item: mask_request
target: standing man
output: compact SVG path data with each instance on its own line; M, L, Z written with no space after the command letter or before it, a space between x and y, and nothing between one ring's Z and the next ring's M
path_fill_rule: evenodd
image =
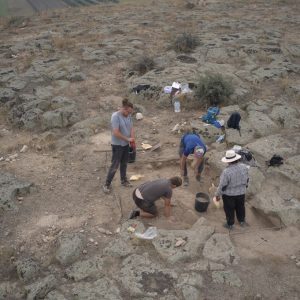
M134 144L134 133L132 120L131 115L133 111L133 104L126 99L122 100L122 106L118 111L113 113L111 119L111 124L112 136L111 140L112 152L112 159L110 168L108 172L105 185L103 185L103 190L106 194L111 192L111 183L113 179L116 172L120 164L120 171L121 185L125 187L130 187L132 186L128 180L126 174L128 160L129 150L129 144Z
M167 218L170 217L171 211L171 207L172 189L173 189L182 185L182 179L177 176L167 179L158 179L153 181L149 181L142 184L137 188L133 192L133 199L136 205L141 210L133 210L130 215L128 219L133 219L139 216L148 218L152 218L158 216L157 208L154 202L161 198L164 199L165 205L165 215Z
M227 222L224 225L225 228L232 229L235 221L235 212L238 220L241 226L245 226L245 195L249 180L248 171L248 167L240 162L241 156L233 150L227 150L225 157L222 158L222 162L229 164L223 171L220 178L220 182L215 195L217 201L220 201L220 196L222 195L224 206L224 210L226 217Z
M184 186L188 186L189 182L188 174L187 169L187 158L190 154L194 154L195 163L194 164L194 170L195 176L197 181L200 181L201 175L204 168L204 156L207 150L206 146L198 134L194 133L186 133L182 138L180 144L179 152L180 158L180 162L181 174L184 179Z

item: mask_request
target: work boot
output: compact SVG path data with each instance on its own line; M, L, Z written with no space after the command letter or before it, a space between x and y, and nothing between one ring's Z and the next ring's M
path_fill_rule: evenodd
M229 225L226 223L222 226L225 228L229 230L232 230L233 229L233 225Z
M186 176L184 176L183 182L183 186L188 186L189 184L189 178Z
M132 210L129 216L129 219L134 219L139 216L140 216L140 211L138 210Z
M105 184L105 185L102 186L102 189L105 194L109 194L111 191L111 186L109 186Z
M241 227L246 227L250 225L244 221L240 222L239 223Z
M133 186L127 179L123 181L122 180L121 185L124 187L132 187Z

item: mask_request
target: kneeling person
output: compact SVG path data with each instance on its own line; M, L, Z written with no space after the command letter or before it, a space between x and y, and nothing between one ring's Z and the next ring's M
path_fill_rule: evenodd
M149 181L142 184L137 188L133 192L133 199L135 203L141 210L136 210L132 211L129 218L132 219L138 216L151 218L158 215L157 208L155 203L158 199L163 198L165 202L165 216L170 217L171 210L171 206L172 190L173 189L182 185L182 179L177 176L169 179L158 179L153 181Z

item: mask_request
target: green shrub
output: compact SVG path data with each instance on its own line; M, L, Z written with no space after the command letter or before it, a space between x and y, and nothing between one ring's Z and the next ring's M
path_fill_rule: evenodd
M199 44L198 38L195 36L189 33L184 33L182 34L176 38L173 44L173 47L176 52L187 53L192 52Z
M155 64L153 58L146 55L142 55L144 56L139 57L131 63L131 70L137 72L138 72L139 75L143 75L154 68Z
M195 93L196 97L204 104L215 105L219 105L232 95L234 91L234 89L230 81L226 80L221 74L211 74L204 76L200 77L197 86Z

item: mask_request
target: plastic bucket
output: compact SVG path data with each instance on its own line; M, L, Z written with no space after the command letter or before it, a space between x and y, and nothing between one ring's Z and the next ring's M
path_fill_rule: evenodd
M207 209L210 202L210 200L209 195L205 193L200 192L196 194L195 203L195 210L199 212L206 212Z
M136 157L136 153L135 149L134 149L131 147L129 147L129 150L128 163L132 163L135 162Z

